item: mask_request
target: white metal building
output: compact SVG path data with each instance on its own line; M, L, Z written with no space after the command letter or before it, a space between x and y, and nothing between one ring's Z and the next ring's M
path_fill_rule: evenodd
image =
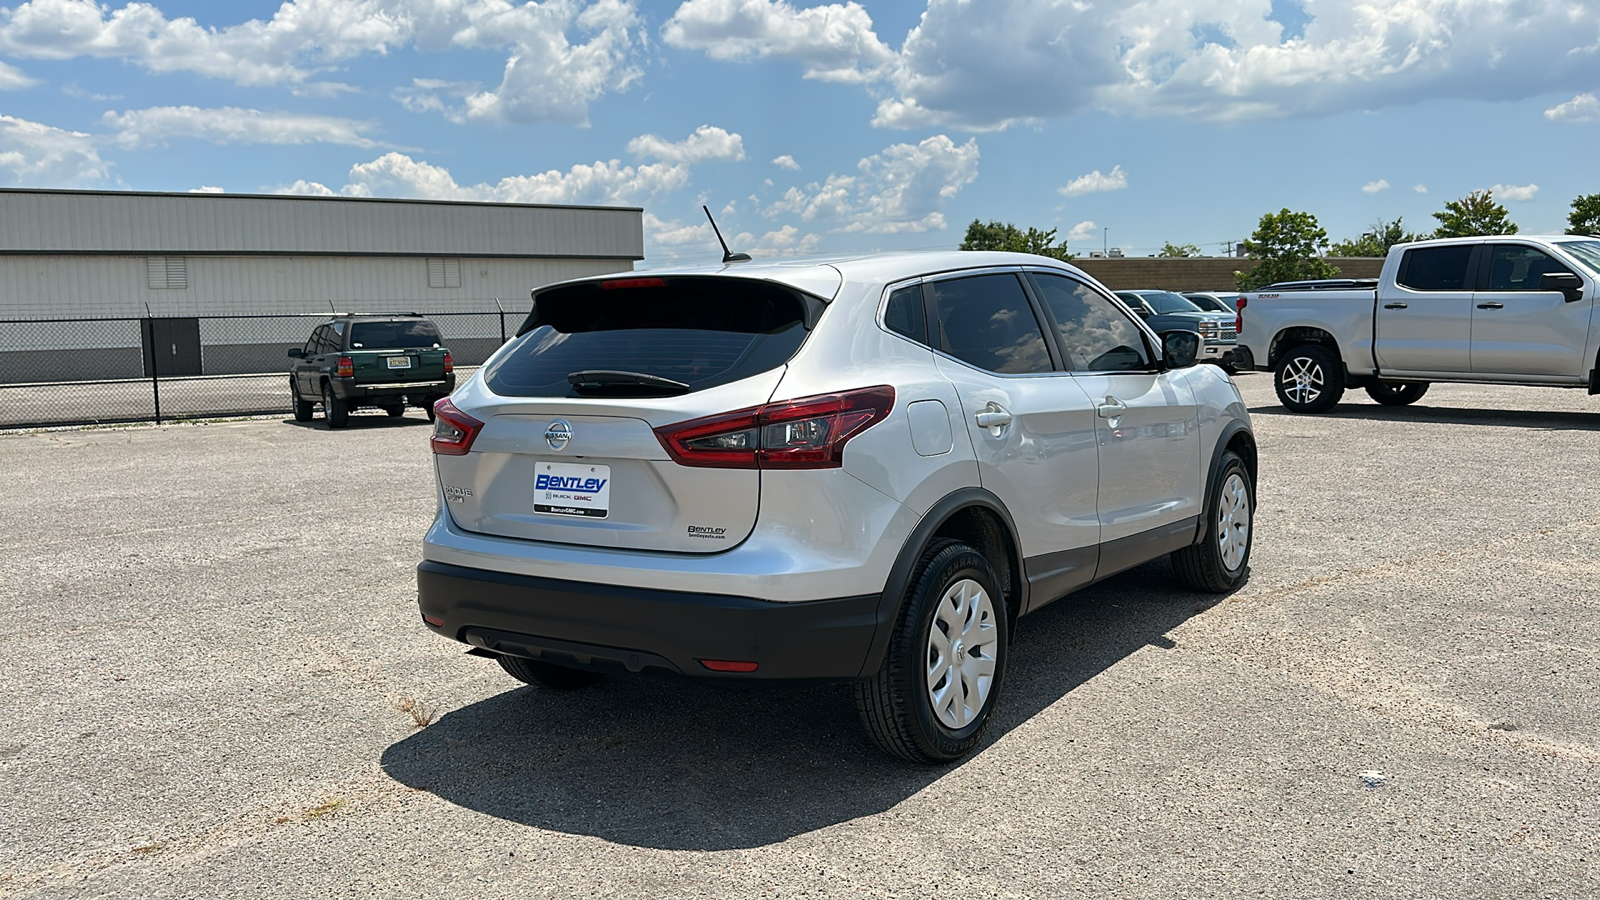
M323 312L331 309L410 309L420 304L428 311L493 308L494 300L526 310L530 288L566 278L628 270L643 256L641 209L266 195L176 194L0 189L0 320L100 316L209 316Z

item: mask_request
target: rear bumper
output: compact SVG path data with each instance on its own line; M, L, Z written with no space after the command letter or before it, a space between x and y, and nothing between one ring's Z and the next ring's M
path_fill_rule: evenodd
M397 398L401 397L418 398L445 396L453 392L455 379L453 374L440 379L375 384L354 382L348 379L332 378L329 383L335 395L344 401L358 401Z
M490 571L428 561L418 566L418 594L421 613L444 624L424 623L443 636L501 654L535 658L570 666L638 672L653 669L726 684L783 681L838 681L859 678L880 621L880 596L873 595L801 602L775 602L741 597L603 585ZM757 669L747 673L715 672L701 660L755 662Z

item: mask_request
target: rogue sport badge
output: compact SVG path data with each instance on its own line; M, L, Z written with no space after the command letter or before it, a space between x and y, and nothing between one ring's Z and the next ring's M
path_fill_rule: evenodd
M572 437L572 429L569 423L564 420L556 420L549 425L545 432L544 437L549 447L554 451L561 451L567 446Z

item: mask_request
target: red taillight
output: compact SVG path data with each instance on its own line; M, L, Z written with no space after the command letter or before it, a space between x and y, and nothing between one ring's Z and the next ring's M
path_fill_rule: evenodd
M700 660L703 666L710 670L719 672L742 673L755 672L759 666L756 662L744 661Z
M444 619L427 614L423 614L422 617L427 624L436 627L444 627L445 623Z
M453 373L453 358L451 354L446 353L443 359L444 372L447 374Z
M340 377L349 377L353 376L353 358L346 356L340 356L336 362L336 375Z
M434 403L435 422L434 432L429 441L434 454L458 456L467 454L474 440L485 424L462 412L446 397Z
M890 414L894 401L894 389L886 385L842 393L814 396L656 428L656 434L669 455L680 465L699 467L783 469L833 468L841 466L844 444Z
M1236 305L1237 314L1236 317L1236 334L1242 334L1243 312L1247 305L1247 298L1242 294L1237 298Z
M617 279L605 280L601 282L601 289L606 290L655 287L664 287L665 283L661 278L645 277L643 278Z

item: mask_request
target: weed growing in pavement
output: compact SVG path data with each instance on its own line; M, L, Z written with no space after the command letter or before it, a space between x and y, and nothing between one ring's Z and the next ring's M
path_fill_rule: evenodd
M348 800L336 797L320 805L307 810L304 815L307 820L330 814L348 806Z
M435 717L436 713L434 709L411 697L402 696L393 699L392 704L398 711L409 714L416 728L421 728L430 725Z

